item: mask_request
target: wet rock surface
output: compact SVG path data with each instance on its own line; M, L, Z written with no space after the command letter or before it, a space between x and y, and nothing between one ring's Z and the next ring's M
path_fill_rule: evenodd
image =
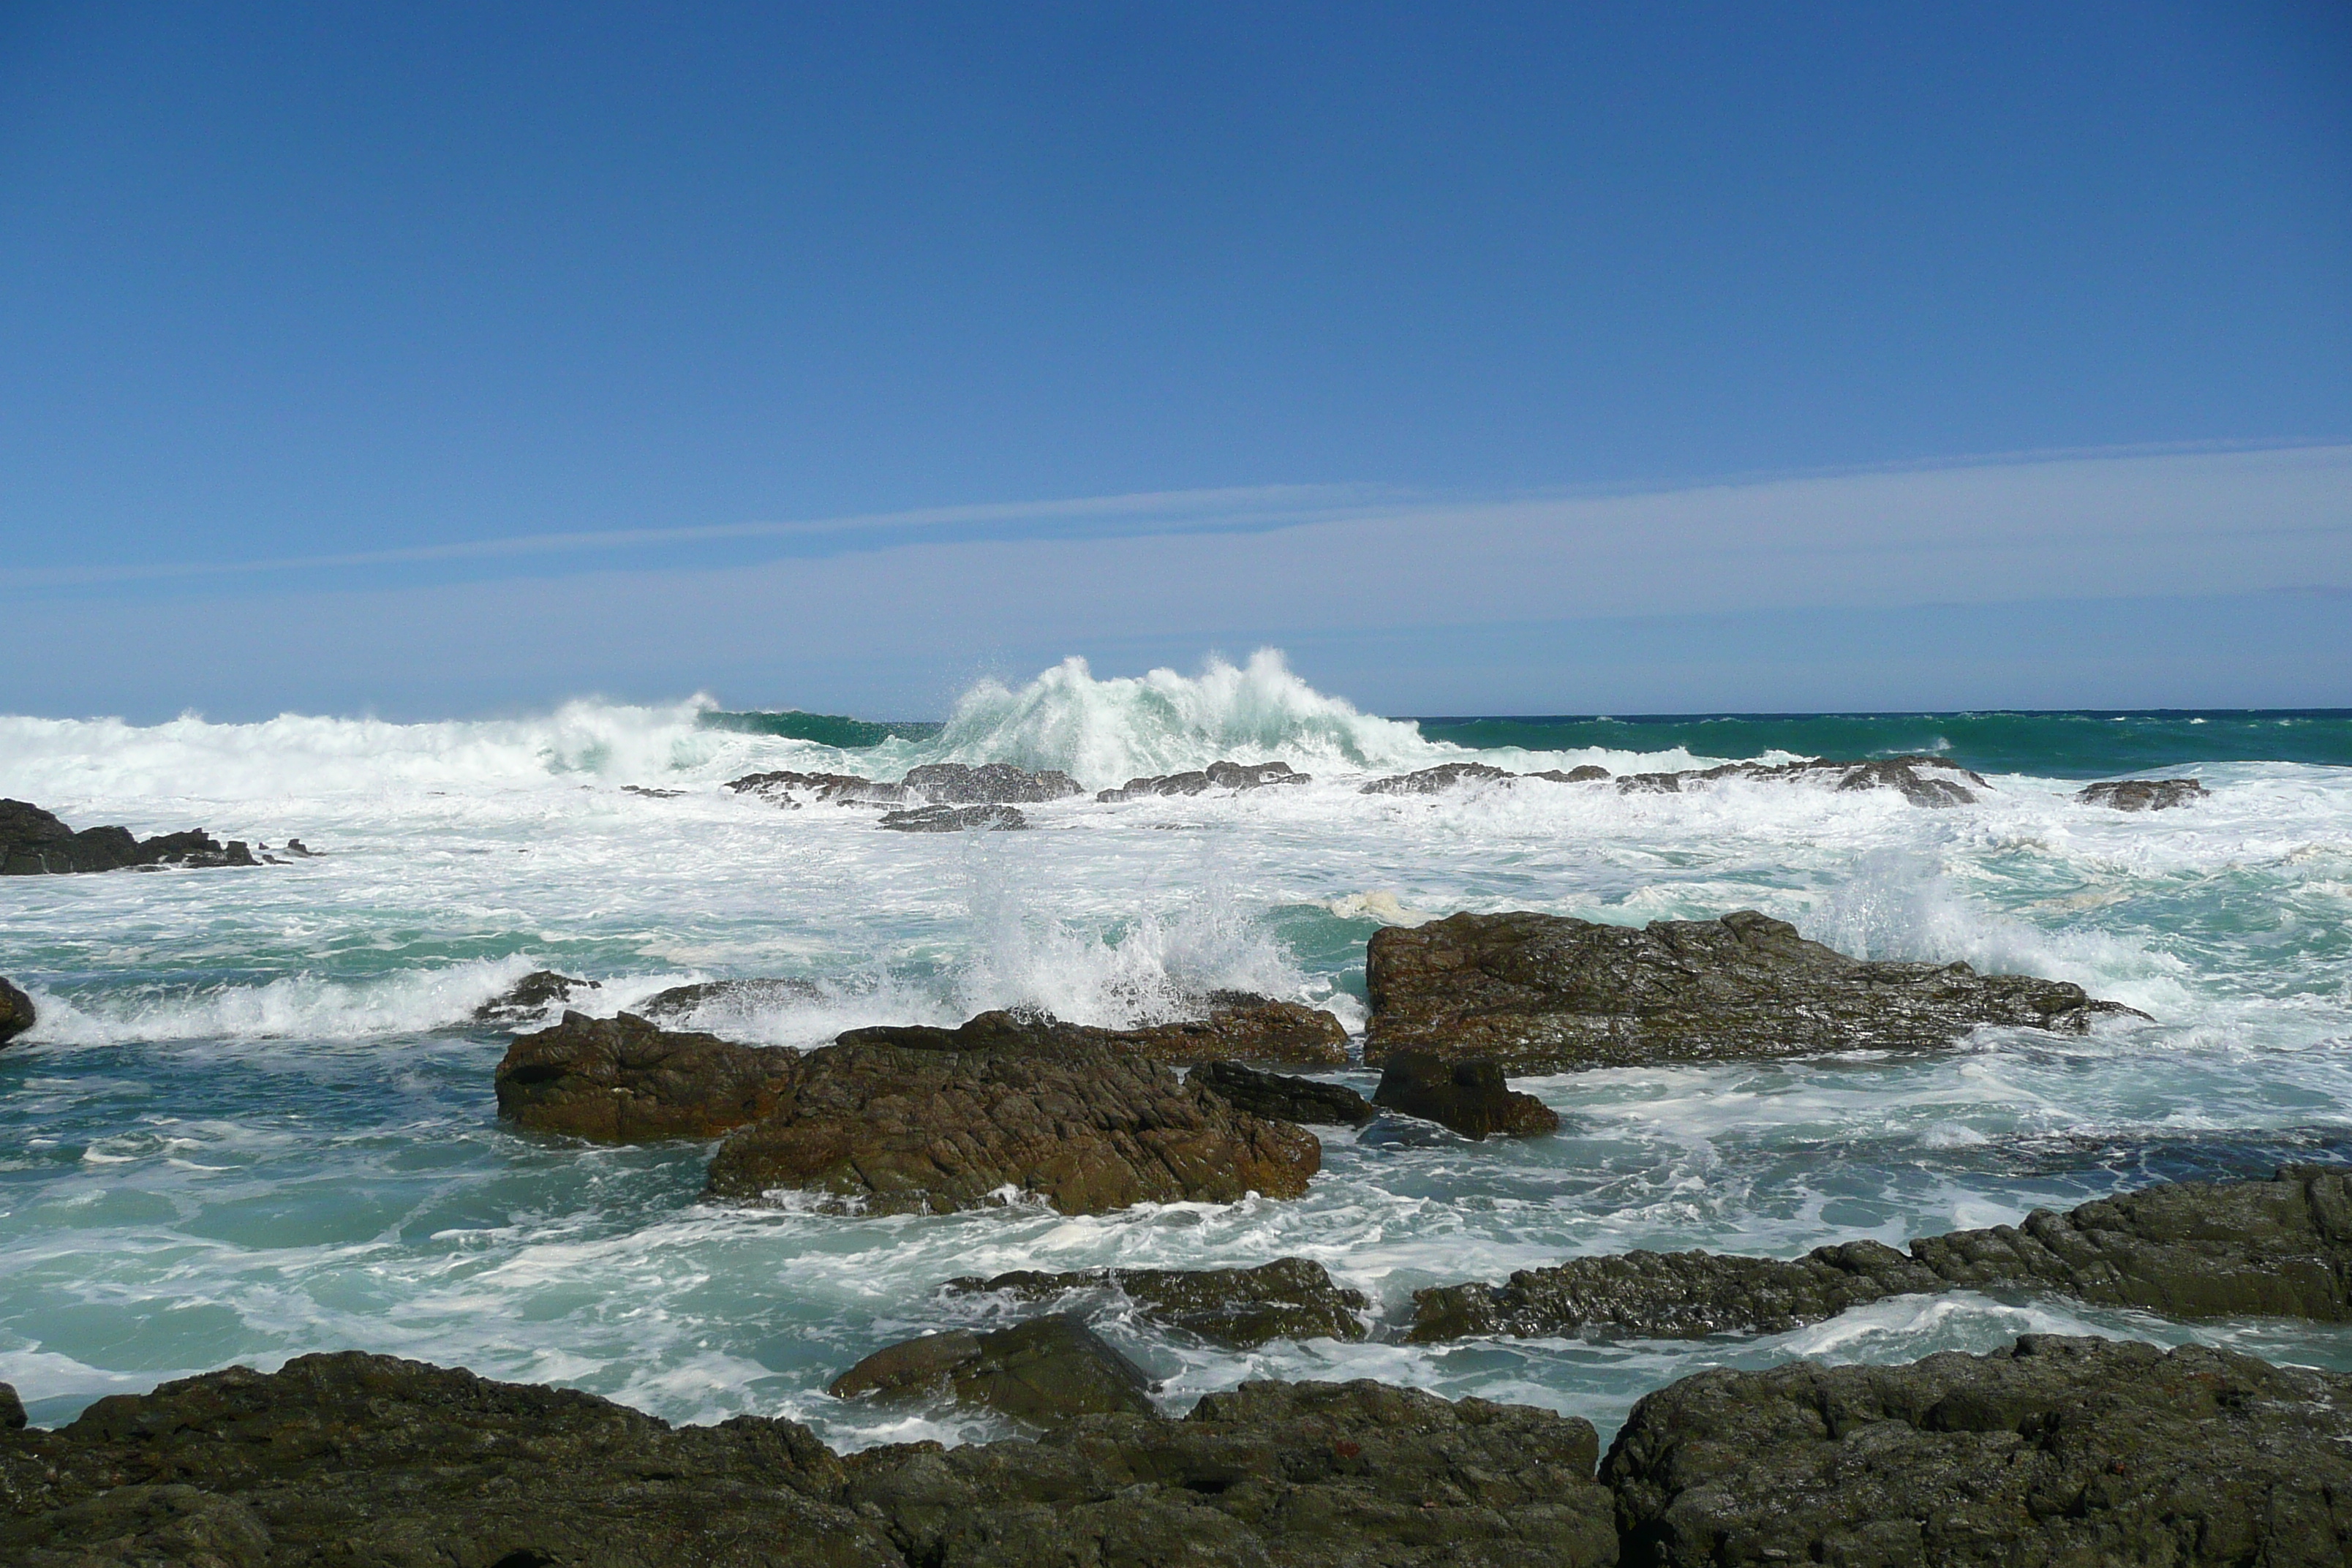
M2059 1293L2097 1305L2139 1309L2179 1319L2266 1316L2352 1322L2352 1169L2290 1165L2267 1181L2169 1184L2087 1203L2065 1214L2038 1210L2019 1226L1963 1231L1911 1241L1908 1255L1872 1240L1824 1247L1791 1261L1700 1253L1641 1252L1572 1259L1553 1267L1516 1272L1505 1285L1464 1284L1416 1291L1412 1340L1426 1342L1488 1333L1532 1337L1586 1332L1631 1337L1694 1337L1729 1331L1781 1332L1886 1296L1961 1289Z
M1252 1348L1276 1339L1332 1338L1360 1342L1368 1332L1360 1315L1370 1305L1363 1293L1336 1286L1320 1264L1288 1257L1250 1268L1179 1269L1106 1268L1059 1273L1022 1270L985 1279L971 1277L950 1280L946 1289L953 1293L1005 1295L1021 1301L1062 1300L1076 1295L1115 1295L1124 1300L1137 1318L1234 1348Z
M1501 1067L1489 1059L1444 1057L1426 1051L1406 1050L1390 1054L1372 1101L1376 1106L1436 1122L1475 1141L1490 1135L1531 1136L1558 1131L1558 1115L1536 1097L1508 1089Z
M1190 796L1213 789L1245 791L1275 785L1311 784L1311 776L1278 761L1246 765L1221 760L1202 770L1156 776L1130 778L1123 786L1096 792L1097 803L1113 803L1158 796Z
M1378 1108L1351 1088L1307 1079L1256 1070L1236 1062L1213 1061L1197 1066L1188 1076L1188 1082L1201 1085L1239 1109L1255 1115L1308 1125L1317 1124L1364 1125L1379 1115Z
M2025 976L1979 975L1969 965L1856 961L1800 936L1793 926L1750 910L1711 921L1658 921L1636 930L1538 913L1458 914L1414 928L1388 927L1370 937L1366 974L1373 1008L1364 1051L1368 1064L1406 1048L1496 1059L1508 1071L1799 1056L1862 1048L1906 1049L1948 1047L1981 1025L2021 1026L2079 1034L2099 1015L2145 1016L2088 996L2078 985Z
M715 1155L707 1195L752 1203L782 1189L807 1193L821 1205L876 1213L943 1212L1000 1202L1008 1192L1037 1195L1066 1214L1109 1212L1142 1202L1235 1202L1253 1190L1273 1198L1299 1196L1320 1164L1320 1144L1302 1128L1250 1116L1130 1048L1036 1036L1006 1015L985 1015L957 1031L859 1030L807 1055L764 1119L732 1134ZM952 1043L917 1043L927 1034Z
M0 875L68 874L165 866L209 868L257 865L248 844L238 839L223 844L200 828L138 839L124 826L103 826L74 831L47 810L24 801L0 798Z
M0 1559L37 1568L201 1563L211 1568L446 1563L475 1568L1039 1568L1039 1564L1200 1564L1203 1568L1495 1568L1535 1563L1578 1568L1617 1560L1610 1497L1591 1479L1597 1445L1590 1425L1542 1410L1432 1395L1373 1384L1255 1383L1207 1397L1181 1421L1144 1414L1080 1415L1043 1436L946 1449L918 1443L836 1457L797 1423L749 1416L682 1429L583 1393L510 1384L394 1358L349 1353L298 1358L272 1375L236 1368L101 1402L59 1432L0 1432Z
M1003 762L973 766L959 763L930 763L909 770L900 785L909 795L918 795L933 805L1009 804L1039 804L1082 795L1084 789L1066 773L1052 770L1032 773Z
M827 1391L837 1397L947 1397L956 1405L990 1408L1034 1426L1048 1427L1084 1415L1152 1414L1150 1380L1134 1363L1075 1318L1056 1314L994 1331L951 1331L894 1345L869 1356L834 1381Z
M806 1005L823 999L824 993L812 982L797 979L744 979L696 983L666 989L638 1004L635 1010L640 1016L665 1026L691 1021L705 1014L743 1020L758 1013Z
M1752 1563L2007 1564L2033 1563L2339 1564L2352 1554L2352 1377L2275 1367L2227 1351L2032 1335L1987 1356L1946 1352L1904 1367L1788 1365L1762 1372L1707 1371L1643 1398L1612 1447L1601 1474L1615 1494L1628 1564L1689 1565Z
M892 831L930 833L974 831L1022 830L1029 826L1026 817L1016 808L1006 805L935 805L887 812L880 820L879 826Z
M750 795L792 810L814 803L843 805L900 805L906 803L906 793L900 785L882 784L860 775L777 770L741 776L727 782L723 787L735 793Z
M476 1022L493 1023L535 1022L552 1006L572 1001L579 993L602 989L600 983L544 970L529 973L505 992L481 1004L472 1015Z
M1172 1065L1189 1066L1206 1061L1235 1058L1300 1065L1337 1065L1346 1062L1347 1033L1329 1012L1241 993L1218 993L1201 999L1206 1017L1119 1031L1066 1023L1043 1013L998 1011L982 1014L953 1029L928 1026L878 1026L848 1031L837 1037L837 1044L890 1044L922 1049L990 1049L1008 1047L1044 1051L1107 1048L1130 1050Z
M1856 761L1818 759L1779 764L1738 763L1701 769L1626 774L1615 780L1620 794L1675 793L1704 789L1721 780L1798 783L1844 792L1894 788L1914 805L1933 807L1965 805L1977 800L1974 791L1989 787L1981 776L1936 756L1910 755ZM1593 764L1520 774L1486 763L1450 763L1365 784L1360 794L1400 795L1437 794L1466 784L1527 778L1567 784L1611 780L1609 770Z
M1499 767L1475 763L1449 763L1405 774L1372 781L1361 786L1359 793L1368 795L1403 795L1438 794L1470 784L1506 780L1519 776Z
M16 1037L29 1030L37 1021L36 1006L28 994L4 978L0 978L0 1046L5 1046Z
M775 1108L803 1059L795 1051L738 1045L708 1034L667 1031L635 1015L596 1020L568 1010L557 1026L516 1037L495 1072L499 1115L530 1131L568 1134L606 1142L715 1138L761 1118Z
M2168 809L2191 805L2205 798L2209 792L2198 778L2187 777L2168 779L2096 782L2077 792L2077 798L2090 804L2103 805L2127 812Z

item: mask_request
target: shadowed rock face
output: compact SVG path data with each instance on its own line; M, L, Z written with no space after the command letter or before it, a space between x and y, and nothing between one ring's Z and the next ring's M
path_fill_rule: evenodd
M764 1119L730 1135L712 1162L707 1196L751 1203L782 1188L814 1194L820 1203L877 1213L950 1211L998 1202L1005 1189L1040 1195L1064 1213L1103 1213L1142 1202L1236 1201L1253 1190L1270 1197L1297 1197L1319 1165L1321 1146L1301 1128L1249 1116L1129 1048L1079 1043L1027 1044L1015 1037L986 1048L912 1048L904 1045L845 1043L810 1052ZM884 1031L853 1031L842 1038L849 1043Z
M247 842L233 840L224 846L199 828L138 840L123 826L101 826L74 832L50 813L27 802L0 798L0 875L58 874L167 866L212 868L257 865Z
M1149 1378L1131 1362L1076 1319L1055 1315L992 1332L951 1331L890 1346L861 1361L828 1386L835 1397L871 1395L905 1398L945 1394L957 1405L991 1408L1034 1426L1048 1426L1085 1415L1152 1414Z
M1476 1141L1492 1134L1528 1136L1557 1131L1558 1115L1535 1097L1508 1089L1501 1068L1491 1060L1449 1058L1419 1049L1391 1054L1372 1101L1378 1106L1437 1122Z
M841 1045L887 1044L919 1049L989 1049L1008 1047L1051 1052L1091 1047L1130 1050L1175 1066L1233 1058L1309 1065L1336 1065L1346 1062L1347 1032L1332 1014L1299 1005L1235 993L1219 993L1203 999L1207 1017L1121 1031L1065 1023L1047 1015L999 1010L979 1015L953 1030L929 1026L877 1026L848 1031L836 1037Z
M1209 1062L1197 1067L1188 1076L1188 1081L1201 1086L1250 1114L1305 1124L1337 1124L1361 1126L1378 1116L1378 1109L1352 1089L1306 1079L1260 1071L1232 1062Z
M0 1046L5 1046L17 1036L30 1029L37 1021L37 1013L31 998L24 992L5 979L0 979Z
M567 976L552 971L535 971L524 976L506 992L480 1005L473 1015L475 1021L489 1023L534 1021L555 1004L571 1002L575 992L602 989L600 983Z
M1515 1273L1506 1285L1463 1284L1417 1291L1412 1339L1426 1342L1486 1333L1537 1337L1588 1331L1633 1337L1696 1337L1727 1331L1780 1332L1886 1296L1961 1289L2057 1292L2097 1305L2137 1308L2179 1319L2262 1315L2352 1322L2352 1173L2337 1167L2288 1166L2268 1181L2165 1184L2084 1205L2064 1215L2038 1210L2023 1223L1913 1240L1908 1256L1872 1240L1838 1244L1788 1261L1692 1252L1612 1254Z
M1113 803L1154 796L1195 795L1213 788L1245 791L1274 785L1311 784L1311 776L1295 770L1281 761L1245 765L1220 760L1203 770L1155 776L1132 778L1123 786L1097 792L1097 803Z
M1360 1342L1368 1332L1359 1314L1370 1305L1362 1293L1336 1286L1321 1266L1302 1258L1282 1258L1255 1268L1194 1270L1100 1269L1059 1273L1020 1270L984 1279L975 1277L949 1280L950 1292L1005 1294L1024 1301L1039 1301L1093 1293L1122 1296L1138 1318L1236 1348L1251 1348L1276 1339L1335 1338Z
M1038 1568L1050 1564L1195 1564L1202 1568L1515 1568L1530 1563L1594 1568L1617 1560L1609 1495L1591 1479L1597 1445L1589 1424L1536 1409L1436 1396L1370 1384L1253 1384L1207 1398L1183 1421L1140 1414L1080 1416L1036 1441L887 1447L840 1458L796 1423L748 1416L683 1429L581 1393L510 1384L387 1357L348 1353L299 1358L273 1375L236 1368L102 1402L58 1432L0 1432L0 1560L37 1568L204 1563L210 1568L281 1568L317 1563L626 1568Z
M1373 1006L1364 1058L1372 1064L1404 1047L1495 1059L1508 1071L1806 1055L1853 1049L1948 1047L1981 1025L2026 1026L2081 1034L2099 1014L2145 1015L2090 997L2077 985L2021 976L1979 975L1968 965L1856 961L1800 936L1793 926L1750 910L1707 921L1658 921L1638 930L1536 913L1458 914L1415 928L1388 927L1370 939L1367 978Z
M532 1131L562 1133L609 1142L715 1138L773 1110L803 1060L791 1049L742 1047L710 1035L664 1031L644 1018L625 1013L613 1019L593 1019L569 1010L556 1027L516 1037L496 1070L495 1089L500 1116Z
M2105 805L2126 812L2167 809L2194 805L2209 794L2198 778L2186 777L2162 780L2138 780L2095 783L2077 792L2077 798L2090 804Z
M1691 1568L1731 1563L2008 1564L2033 1563L2341 1564L2352 1552L2352 1378L2277 1367L2230 1352L2033 1335L1988 1356L1942 1352L1905 1367L1827 1367L1802 1362L1762 1372L1705 1372L1643 1399L1613 1444L1601 1473L1616 1495L1627 1563Z

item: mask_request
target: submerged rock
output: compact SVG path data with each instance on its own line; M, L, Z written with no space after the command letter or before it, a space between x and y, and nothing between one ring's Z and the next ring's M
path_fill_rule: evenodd
M2352 1377L2271 1365L2230 1351L2031 1334L1986 1356L1947 1352L1905 1366L1827 1367L1805 1361L1760 1372L1711 1371L1683 1380L1637 1403L1601 1468L1616 1498L1627 1563L1688 1568L1732 1563L2012 1564L2025 1563L2340 1564L2352 1553Z
M803 1058L790 1049L745 1047L707 1034L666 1032L642 1017L625 1013L613 1019L593 1019L568 1010L557 1026L516 1037L496 1070L495 1086L499 1115L531 1131L569 1134L609 1143L718 1137L772 1111L797 1072Z
M1250 1116L1129 1048L1046 1039L1008 1029L987 1046L987 1015L959 1031L931 1031L960 1046L856 1043L915 1031L851 1031L838 1044L809 1053L764 1119L730 1135L712 1161L707 1195L748 1203L785 1189L813 1194L820 1205L873 1213L943 1212L1002 1202L1013 1194L1035 1194L1066 1214L1109 1212L1143 1202L1234 1202L1254 1191L1273 1198L1299 1196L1320 1164L1320 1144L1298 1127Z
M576 992L601 989L601 983L561 974L555 971L543 970L529 973L502 994L481 1004L472 1015L476 1022L502 1023L535 1021L553 1005L572 1001Z
M1547 1411L1359 1384L1255 1383L1206 1397L1181 1421L1138 1413L1078 1416L1034 1441L887 1446L838 1458L798 1423L754 1416L680 1428L584 1393L507 1384L394 1358L350 1353L299 1357L274 1374L236 1368L100 1401L59 1432L0 1432L0 1559L32 1565L200 1563L221 1568L319 1563L466 1564L473 1568L1041 1568L1041 1564L1194 1564L1201 1568L1513 1568L1530 1563L1591 1568L1617 1560L1610 1497L1591 1478L1597 1447L1590 1424Z
M862 1360L828 1386L835 1397L946 1395L958 1405L987 1407L1035 1426L1054 1426L1084 1415L1152 1414L1150 1380L1134 1363L1077 1320L1057 1314L993 1331L950 1331L891 1346Z
M1476 1141L1492 1134L1528 1136L1557 1131L1558 1115L1536 1097L1508 1089L1501 1068L1490 1059L1444 1057L1419 1049L1391 1053L1372 1100L1375 1105L1439 1123Z
M2079 800L2127 812L2167 809L2191 805L2209 795L2200 780L2191 776L2172 779L2111 781L2090 784L2076 794Z
M782 1009L822 1000L824 994L814 982L797 979L749 979L704 982L667 988L643 1001L635 1009L641 1016L663 1025L687 1021L705 1013L729 1015L740 1018L760 1012Z
M1912 1240L1907 1254L1866 1239L1822 1247L1792 1261L1691 1252L1642 1252L1581 1258L1513 1274L1506 1285L1458 1284L1417 1291L1411 1339L1425 1342L1487 1333L1541 1338L1586 1331L1631 1337L1695 1337L1727 1331L1781 1332L1886 1296L1965 1289L2058 1292L2099 1306L2135 1308L2182 1320L2259 1315L2352 1322L2352 1168L2290 1165L2267 1181L2169 1184L2087 1203L2065 1214L2038 1209L2022 1223Z
M0 1046L5 1046L17 1036L29 1030L37 1021L37 1010L29 995L4 978L0 978Z
M810 801L841 805L900 805L906 801L906 793L900 785L881 784L861 775L805 773L789 770L778 770L745 775L727 782L722 787L737 793L750 795L794 810Z
M1360 1342L1368 1332L1360 1315L1370 1305L1362 1292L1336 1286L1320 1264L1287 1257L1250 1268L1182 1269L1108 1268L1060 1273L1019 1270L986 1279L970 1277L949 1280L946 1289L957 1293L1008 1295L1024 1301L1049 1300L1084 1293L1116 1292L1130 1304L1137 1318L1235 1348L1249 1349L1276 1339L1333 1338Z
M837 1037L840 1044L888 1044L920 1049L1021 1048L1045 1051L1110 1048L1133 1051L1172 1065L1190 1066L1205 1061L1235 1058L1306 1065L1337 1065L1346 1061L1347 1030L1327 1011L1238 993L1217 993L1200 1000L1207 1017L1118 1031L1066 1023L1041 1012L992 1011L980 1015L953 1029L929 1026L874 1026L849 1031Z
M1124 786L1098 791L1095 798L1100 803L1115 803L1153 796L1196 795L1213 788L1245 791L1274 785L1311 784L1311 776L1278 761L1246 765L1221 760L1202 770L1159 776L1130 778Z
M2022 1026L2080 1034L2100 1015L2146 1016L2116 1004L2094 1000L2074 984L2024 976L1979 975L1969 965L1856 961L1801 937L1792 925L1748 910L1710 921L1657 921L1639 930L1538 913L1458 914L1414 928L1388 927L1370 938L1366 976L1373 1005L1364 1058L1375 1065L1401 1048L1428 1049L1448 1057L1492 1057L1508 1071L1806 1055L1861 1048L1903 1049L1953 1046L1981 1025Z
M0 875L58 874L170 866L207 868L258 865L246 841L232 840L224 845L199 828L138 840L125 827L103 826L74 831L52 814L27 802L0 798Z
M893 831L934 833L1025 829L1029 825L1022 813L1012 805L981 805L961 806L936 805L887 812L880 820L880 826Z
M1307 1079L1259 1071L1234 1062L1211 1061L1192 1068L1187 1081L1203 1086L1236 1107L1255 1115L1304 1124L1337 1124L1361 1126L1378 1116L1378 1108L1351 1088Z
M933 763L910 769L900 784L905 791L937 805L1003 804L1040 804L1083 794L1082 787L1066 773L1057 771L1028 772L1007 763L992 763L974 767L960 763Z

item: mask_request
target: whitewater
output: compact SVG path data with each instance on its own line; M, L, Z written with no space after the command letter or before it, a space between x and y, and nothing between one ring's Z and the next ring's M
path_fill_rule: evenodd
M804 1420L835 1446L995 1435L990 1417L835 1402L824 1384L874 1348L992 1310L938 1290L955 1276L1108 1264L1205 1267L1309 1257L1400 1322L1416 1288L1640 1246L1790 1256L1828 1241L1979 1227L2158 1180L2265 1173L2285 1161L2352 1157L2352 716L1927 715L1696 721L1397 721L1362 713L1263 654L1244 664L1104 679L1075 659L1021 684L975 686L942 724L839 730L730 712L708 697L660 707L580 700L535 718L415 724L291 715L253 724L0 718L0 790L71 822L310 845L324 856L276 868L0 879L0 972L34 994L42 1022L0 1055L0 1373L49 1425L103 1395L219 1366L354 1347L593 1390L677 1421L749 1411ZM1472 1143L1409 1122L1322 1130L1326 1164L1306 1198L1066 1217L1036 1205L885 1219L702 1205L702 1145L605 1149L519 1133L495 1120L490 1077L508 1036L471 1014L526 972L549 967L601 983L585 1010L606 1014L690 980L782 976L812 984L722 1020L733 1038L808 1047L860 1024L954 1023L985 1007L1031 1005L1087 1024L1155 1022L1207 988L1251 989L1326 1006L1361 1028L1365 942L1381 927L1463 910L1528 909L1624 923L1713 915L1758 908L1856 956L1953 961L2072 981L2152 1015L2075 1037L1988 1029L1949 1053L1582 1072L1517 1080L1560 1112L1557 1137ZM1964 1295L1886 1301L1790 1334L1692 1341L1285 1342L1234 1353L1129 1321L1098 1325L1158 1380L1168 1409L1250 1376L1364 1377L1551 1406L1612 1429L1639 1394L1703 1367L1818 1358L1892 1363L2044 1330L2228 1344L2274 1360L2352 1371L2352 1329L2252 1320L2186 1325L2049 1299ZM887 777L937 760L1064 769L1092 790L1219 760L1290 762L1311 785L1098 805L1089 796L1026 808L1031 832L888 834L857 808L785 809L720 787L740 773L780 768ZM1362 795L1367 780L1444 761L1651 772L1827 752L1935 752L1988 775L1981 803L1950 811L1777 782L1658 796L1523 780L1420 797ZM2189 809L2128 816L2074 798L2085 777L2198 775L2211 794Z

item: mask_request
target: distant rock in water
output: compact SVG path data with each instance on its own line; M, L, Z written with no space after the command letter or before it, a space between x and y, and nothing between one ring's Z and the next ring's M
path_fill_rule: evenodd
M2198 778L2186 777L2170 779L2095 782L2077 793L2076 799L2127 812L2166 809L2191 805L2204 799L2209 793Z
M681 790L656 788L631 784L621 786L621 792L646 798L662 800L679 798L687 792Z
M602 989L600 983L545 970L529 973L505 992L478 1006L473 1016L476 1022L491 1023L535 1022L552 1006L572 1001L578 992Z
M1486 1057L1516 1072L1690 1060L1759 1059L1868 1048L1904 1049L1953 1046L1981 1025L2021 1026L2079 1034L2099 1015L2146 1016L2115 1003L2095 1001L2074 984L2023 976L1979 975L1969 964L1856 961L1800 936L1792 925L1748 910L1710 921L1657 921L1639 930L1538 913L1458 914L1414 928L1389 927L1370 935L1366 974L1372 1005L1364 1059L1376 1065L1399 1049L1424 1049L1447 1057Z
M0 875L58 874L163 867L214 868L258 865L246 841L232 840L224 845L199 828L138 840L125 827L103 826L74 831L47 811L24 801L0 798Z
M1501 768L1478 763L1459 762L1445 763L1406 774L1373 781L1361 786L1359 793L1369 795L1403 795L1435 794L1468 784L1507 780L1520 776Z
M1905 1366L1835 1366L1803 1361L1762 1371L1709 1370L1645 1396L1632 1411L1601 1469L1615 1498L1627 1563L1682 1568L1728 1563L2311 1565L2345 1563L2352 1526L2352 1377L2270 1364L2230 1351L2031 1334L1986 1356L1947 1351Z
M1274 785L1311 784L1311 776L1278 761L1246 765L1219 760L1203 770L1158 776L1131 778L1121 787L1097 792L1097 803L1114 803L1154 796L1193 796L1213 788L1246 791Z
M716 1138L774 1110L798 1070L803 1058L792 1049L747 1047L701 1034L666 1031L633 1014L598 1020L568 1011L555 1027L516 1037L495 1072L495 1088L499 1115L530 1130L613 1142Z
M985 1279L971 1277L950 1280L946 1289L955 1293L1006 1295L1022 1301L1055 1300L1092 1293L1114 1293L1129 1304L1137 1318L1234 1348L1249 1349L1277 1339L1365 1339L1367 1331L1360 1315L1370 1305L1363 1293L1336 1286L1320 1264L1288 1257L1250 1268L1182 1269L1106 1268L1061 1273L1022 1270Z
M696 983L666 989L636 1005L634 1011L641 1016L665 1025L688 1021L702 1014L730 1015L739 1018L759 1012L774 1011L821 1001L824 994L814 982L799 979L742 979Z
M1820 759L1780 764L1748 763L1727 763L1703 770L1632 773L1615 778L1620 794L1679 793L1725 780L1802 783L1849 792L1882 788L1895 788L1916 805L1948 806L1972 804L1977 797L1968 786L1989 787L1979 774L1937 757L1914 755L1848 762ZM1519 774L1486 763L1456 762L1365 784L1360 794L1400 795L1436 794L1469 784L1530 779L1563 784L1607 781L1610 771L1591 764Z
M1416 1291L1412 1340L1427 1342L1490 1333L1542 1338L1587 1331L1636 1338L1688 1338L1725 1332L1781 1332L1889 1296L1969 1289L2057 1292L2098 1306L2138 1309L2179 1319L2260 1316L2352 1322L2352 1169L2295 1165L2265 1181L2165 1184L2085 1204L2063 1215L2038 1210L2023 1223L1913 1240L1908 1255L1867 1239L1826 1247L1789 1261L1692 1251L1597 1256L1515 1273L1505 1285L1451 1285Z
M727 782L723 787L730 791L752 795L789 808L797 809L806 801L845 805L895 805L904 804L908 795L900 785L881 784L859 775L802 773L787 769L745 775Z
M1008 805L941 805L887 812L878 826L892 831L931 833L1016 830L1028 828L1027 820L1018 809Z
M1606 781L1612 776L1608 769L1593 764L1582 764L1569 770L1541 770L1518 776L1556 783L1570 784Z
M1427 1051L1406 1050L1391 1053L1373 1099L1374 1105L1436 1122L1475 1141L1492 1134L1529 1137L1557 1131L1559 1116L1536 1097L1507 1089L1502 1069L1492 1059L1444 1057Z
M28 994L4 978L0 978L0 1046L5 1046L16 1037L30 1029L37 1022L35 1005Z
M1200 1064L1188 1076L1188 1081L1201 1086L1251 1114L1305 1124L1335 1124L1360 1126L1376 1118L1379 1109L1352 1089L1313 1079L1259 1071L1235 1062L1220 1060Z
M1082 787L1066 773L1056 771L1030 773L1006 763L992 763L975 767L959 763L934 763L913 768L906 774L901 786L911 795L918 795L935 805L1006 804L1040 804L1083 794Z
M956 1405L988 1407L1034 1426L1052 1426L1087 1415L1152 1415L1149 1378L1125 1356L1075 1318L1050 1316L996 1331L950 1331L890 1346L864 1359L833 1382L826 1391L837 1397L913 1397L947 1395Z
M1206 1017L1119 1030L1066 1023L1042 1012L1001 1010L982 1014L953 1029L929 1026L880 1026L851 1030L838 1037L838 1044L889 1044L921 1049L988 1049L1010 1046L1034 1050L1125 1049L1172 1065L1188 1066L1206 1061L1242 1059L1300 1065L1337 1065L1346 1062L1347 1030L1327 1011L1243 993L1220 992L1199 1000Z

